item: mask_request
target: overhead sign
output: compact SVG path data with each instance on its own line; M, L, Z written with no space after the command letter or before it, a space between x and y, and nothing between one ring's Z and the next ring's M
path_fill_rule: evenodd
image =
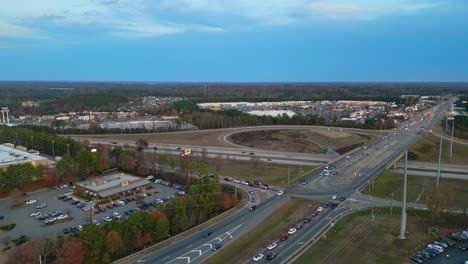
M123 181L121 184L121 186L127 186L129 183L129 181Z
M185 149L184 151L184 155L190 155L191 153L191 149Z

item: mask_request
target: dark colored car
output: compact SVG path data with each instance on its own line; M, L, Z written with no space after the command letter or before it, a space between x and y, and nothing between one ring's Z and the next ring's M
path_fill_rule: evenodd
M465 251L467 250L468 245L460 245L459 248L460 250Z
M63 233L66 234L70 233L70 229L67 227L63 229Z
M108 204L106 207L110 209L113 209L114 208L113 204Z
M96 209L101 212L106 212L107 210L105 208L101 207L97 207Z
M214 245L212 249L212 251L216 251L222 247L222 246L223 245L218 243Z
M266 254L266 259L268 260L272 260L276 257L276 253L272 252L270 252Z
M257 207L258 206L254 205L249 208L250 211L254 211Z
M62 200L63 199L67 197L66 195L62 194L60 195L58 195L58 199Z
M208 231L209 232L205 232L203 235L204 238L209 238L207 237L211 236L212 232Z
M304 223L309 223L312 219L309 217L308 217L304 219Z
M344 197L340 197L340 201L345 201L347 199Z
M4 219L4 216L2 215L0 215L0 220Z
M70 203L73 205L75 205L79 203L81 202L78 200L74 200Z
M72 200L72 197L67 197L62 200L64 201L68 201Z
M415 263L423 263L423 260L419 257L415 255L413 255L409 257L410 260Z
M331 209L335 209L338 205L337 203L333 203L330 205Z
M70 227L70 232L72 232L73 233L78 231L78 229L75 225L74 227Z

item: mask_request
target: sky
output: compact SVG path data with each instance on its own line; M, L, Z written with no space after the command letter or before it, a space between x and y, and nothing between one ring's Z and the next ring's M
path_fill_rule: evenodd
M468 81L468 1L464 0L38 0L0 0L0 80L121 81L238 82L375 82L383 81L406 82Z

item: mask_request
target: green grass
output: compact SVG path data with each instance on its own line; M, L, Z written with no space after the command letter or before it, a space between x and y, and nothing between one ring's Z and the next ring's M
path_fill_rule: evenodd
M392 191L394 200L402 201L403 177L396 173L386 171L377 178L369 192L369 187L364 188L363 194L384 198L391 198ZM408 176L408 181L407 202L415 202L424 203L426 195L429 190L436 187L436 179L431 177L427 178L419 176ZM440 186L444 186L443 191L452 196L453 194L453 201L450 203L459 208L464 208L467 206L468 196L468 180L448 179L441 178ZM417 199L419 195L419 200Z
M335 226L331 229L314 245L307 250L293 264L326 263L349 263L372 264L377 263L381 264L406 263L409 256L431 240L431 236L427 231L427 227L430 218L426 211L419 211L411 210L408 212L406 240L401 240L398 238L399 232L399 220L400 216L395 208L391 216L389 208L379 208L374 210L375 220L371 221L370 211L357 212L346 216L335 224ZM439 232L443 235L453 230L441 228Z
M410 149L409 154L409 158L413 160L424 161L438 161L439 153L439 148L440 138L429 134L425 134L427 135L423 138ZM453 147L453 155L451 161L449 158L450 141L446 140L443 140L442 149L442 161L445 162L465 164L468 163L468 146L460 144L454 142Z
M314 208L318 204L317 202L300 199L292 199L277 210L258 226L234 242L225 247L218 253L203 263L209 264L222 263L243 263L247 260L250 259L263 249L270 243L278 240L289 228L302 220L311 212L310 208Z

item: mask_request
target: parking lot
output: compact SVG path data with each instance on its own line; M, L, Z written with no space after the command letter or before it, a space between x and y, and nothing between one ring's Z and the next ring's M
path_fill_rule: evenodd
M57 198L61 194L68 194L75 199L79 199L72 195L73 189L69 187L57 190L45 189L32 193L28 194L28 196L21 199L15 200L11 198L2 199L0 202L0 215L4 215L4 219L0 221L0 225L11 223L15 223L16 227L12 231L0 233L0 241L6 241L15 239L22 235L27 235L31 240L43 236L57 236L63 234L64 228L82 225L89 223L91 210L86 212L71 203L73 200L64 201ZM149 202L158 199L162 199L175 194L178 190L174 188L160 184L151 183L153 188L146 192L154 194L145 198L144 201ZM124 217L128 217L123 213L138 206L134 200L125 205L110 209L106 208L106 212L98 212L94 210L93 218L104 224L103 218L107 216L111 216L115 211ZM45 214L53 211L59 211L69 217L63 222L56 222L50 225L46 225L44 221L40 221L30 215L35 212L40 212ZM47 203L47 207L40 209L36 209L36 206L43 203ZM25 201L31 199L38 200L35 203L26 205ZM21 204L21 206L13 208L13 204ZM107 206L104 203L102 207Z

